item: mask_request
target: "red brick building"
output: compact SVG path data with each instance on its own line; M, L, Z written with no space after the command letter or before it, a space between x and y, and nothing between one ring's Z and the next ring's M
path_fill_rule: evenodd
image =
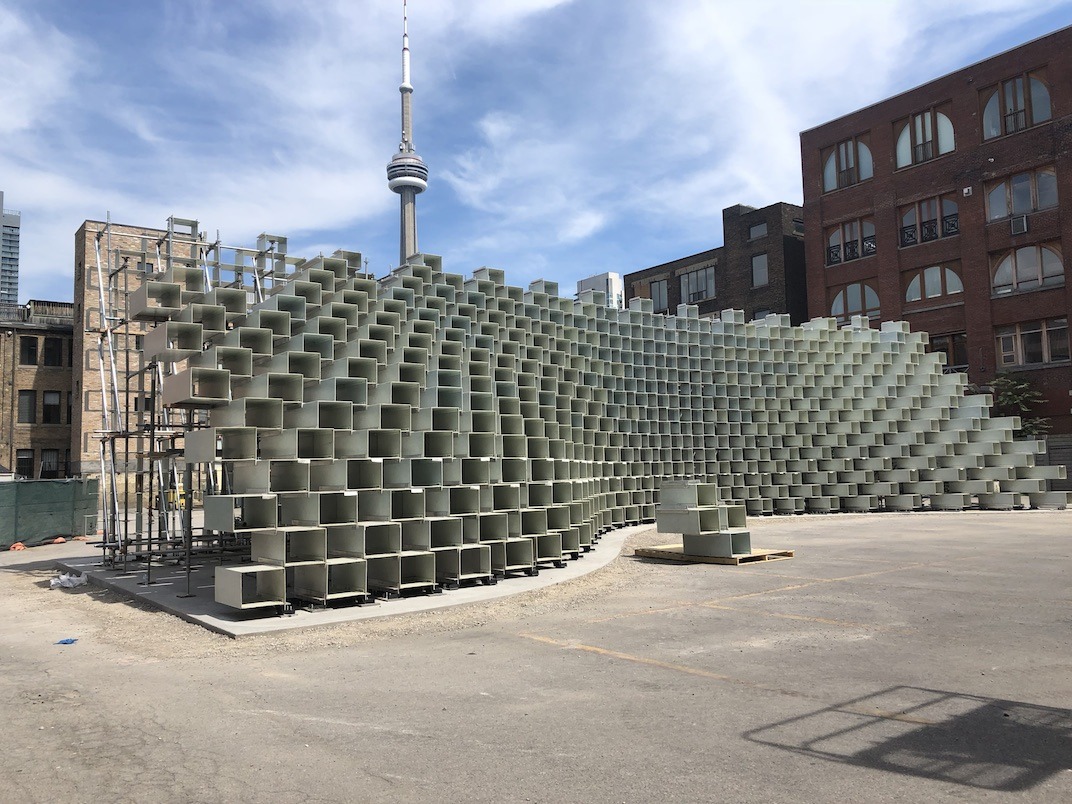
M869 315L873 321L902 319L930 334L932 349L946 352L948 365L966 371L971 381L985 386L1003 372L1022 372L1047 396L1041 414L1051 418L1055 453L1072 432L1072 366L1067 325L1072 303L1065 267L1072 254L1072 28L1067 28L801 133L809 316Z

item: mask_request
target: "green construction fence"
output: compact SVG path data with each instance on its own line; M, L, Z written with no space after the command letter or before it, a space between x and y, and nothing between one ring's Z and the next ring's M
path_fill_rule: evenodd
M96 533L98 509L98 479L39 480L18 480L0 483L0 549L7 549L16 542L31 546L47 543L60 536L76 536Z

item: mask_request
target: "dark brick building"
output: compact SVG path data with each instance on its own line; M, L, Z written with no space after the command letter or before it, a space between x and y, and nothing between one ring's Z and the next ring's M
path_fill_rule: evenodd
M794 324L805 320L807 315L802 208L791 204L777 203L761 209L738 205L723 210L723 246L625 275L624 279L626 300L635 297L654 298L656 311L675 311L679 304L696 304L701 315L713 315L724 309L742 309L749 318L762 317L769 313L789 313Z
M1072 254L1072 28L1066 28L805 132L801 136L805 208L809 314L843 319L866 313L873 321L903 319L931 336L931 349L946 352L948 365L966 371L971 381L985 386L1002 372L1023 372L1047 396L1042 414L1051 418L1054 434L1072 434L1069 391L1072 381L1067 323L1072 304L1072 290L1065 281L1066 256ZM1052 444L1055 453L1066 439L1057 437Z

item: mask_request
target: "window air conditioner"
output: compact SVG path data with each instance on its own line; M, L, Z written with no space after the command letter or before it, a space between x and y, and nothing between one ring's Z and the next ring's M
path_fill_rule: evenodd
M1028 229L1028 225L1026 215L1021 215L1012 218L1010 223L1012 235L1018 235L1027 233Z

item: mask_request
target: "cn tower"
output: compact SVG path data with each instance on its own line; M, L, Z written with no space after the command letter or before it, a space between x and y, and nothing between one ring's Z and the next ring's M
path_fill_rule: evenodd
M427 189L428 168L414 149L412 135L412 99L413 87L410 81L410 58L406 1L403 0L402 79L399 89L401 96L401 116L402 132L398 151L387 166L388 188L400 196L400 250L399 265L405 264L409 258L418 253L416 218L416 195Z

